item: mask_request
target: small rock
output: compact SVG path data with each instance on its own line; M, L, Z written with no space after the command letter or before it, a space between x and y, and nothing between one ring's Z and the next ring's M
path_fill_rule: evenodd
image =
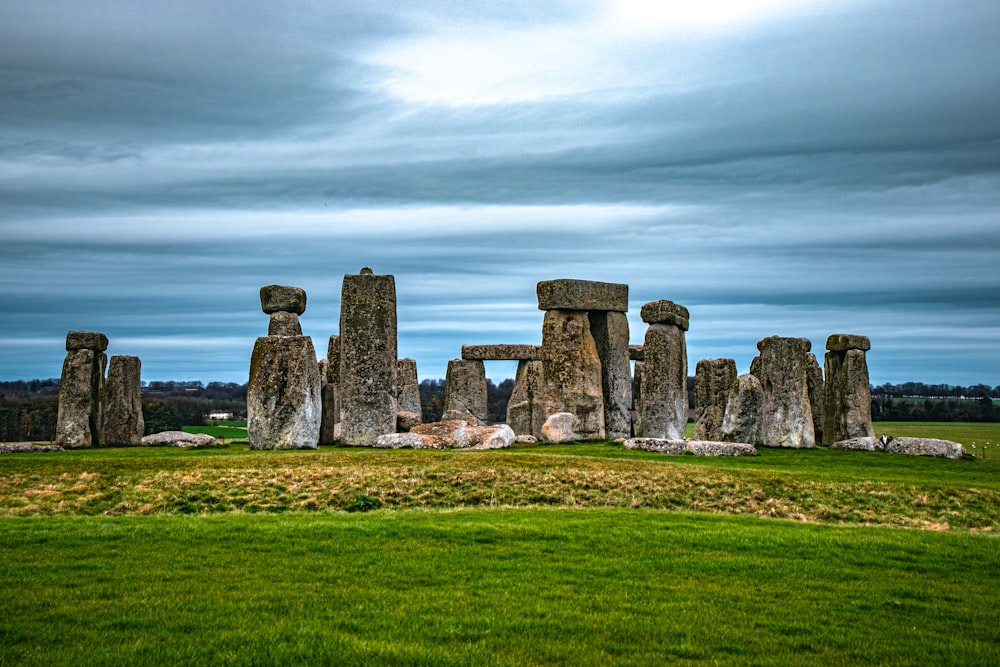
M569 442L577 439L575 431L579 419L574 414L567 412L558 412L548 417L541 429L543 441L554 443L560 443Z
M147 446L175 446L189 448L214 447L219 445L218 441L212 436L205 434L198 434L188 433L181 431L165 431L158 433L149 435L142 437L142 445Z

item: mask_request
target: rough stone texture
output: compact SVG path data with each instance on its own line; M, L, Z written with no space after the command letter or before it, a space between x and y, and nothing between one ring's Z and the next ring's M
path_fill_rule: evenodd
M668 300L660 300L644 304L641 309L640 314L642 321L648 324L661 324L677 326L685 331L689 329L689 312L687 308Z
M644 353L642 345L629 345L629 359L632 361L644 361Z
M534 444L538 442L538 438L532 435L517 435L514 441L515 443L526 444Z
M532 361L541 359L541 346L526 344L493 344L489 345L462 345L462 359L486 361L491 360L503 360Z
M264 313L271 314L282 311L300 315L306 310L306 292L299 287L275 285L261 286L260 293L261 306Z
M760 379L764 394L764 403L762 415L762 445L769 446L799 448L810 448L816 446L813 419L808 389L808 355L811 345L808 339L772 336L757 342L760 353Z
M826 344L826 349L830 351L835 351L844 352L850 350L856 350L867 351L871 349L870 340L868 337L862 335L844 334L833 334L828 337Z
M341 373L341 352L340 337L337 335L331 335L328 342L327 359L327 384L339 384Z
M408 433L392 433L379 435L373 442L373 447L378 448L388 448L392 449L409 448L419 449L430 447L425 447L423 438L418 434L410 432Z
M65 451L64 447L51 445L37 445L30 443L0 443L0 454L21 453L37 453L58 452Z
M642 398L642 378L644 374L644 361L636 361L634 365L633 374L633 404L631 412L632 424L632 431L634 435L641 435L642 432L641 417L639 410Z
M491 426L472 426L462 420L452 420L444 427L438 426L433 433L420 433L416 432L384 434L375 439L374 446L380 448L448 449L483 450L510 447L516 438L513 432L506 424Z
M397 407L400 413L408 412L417 414L416 423L420 423L422 411L416 361L410 358L405 358L397 360Z
M590 311L605 311L628 312L628 284L622 284L570 279L557 279L537 283L536 292L538 299L538 309L543 310Z
M576 429L577 440L601 440L606 438L602 374L602 366L595 341L590 329L590 321L587 313L582 311L547 310L543 319L542 344L542 358L544 382L544 410L547 417L559 412L573 413L579 420Z
M748 443L742 443L695 440L644 438L633 438L624 440L623 445L628 449L640 449L646 451L668 454L691 454L701 456L753 456L757 454L755 447Z
M513 444L516 437L513 430L506 424L500 424L491 426L470 426L457 430L454 437L455 448L459 449L476 450L496 449L509 447Z
M140 445L144 432L144 420L142 411L141 388L141 362L138 356L115 355L110 358L106 385L107 399L104 424L103 443L109 445Z
M823 442L830 443L851 438L866 437L875 437L871 419L871 399L868 368L864 349L853 347L843 350L831 350L826 353L824 362L826 378L824 409ZM837 340L834 346L843 347ZM855 339L865 337L859 336L851 336ZM846 333L838 335L842 337L847 337Z
M722 439L721 430L730 391L737 378L735 360L727 358L701 359L696 366L694 395L697 418L694 434L696 439L714 441Z
M420 413L409 411L401 411L397 413L397 432L404 433L409 431L414 427L422 423L422 416Z
M580 439L577 434L576 430L578 426L579 420L577 416L568 412L558 412L548 417L541 430L541 437L543 441L553 443L561 443L568 442Z
M442 419L446 416L450 419L463 418L471 418L476 420L478 426L487 423L487 385L484 365L482 361L458 359L448 361L445 383L444 412Z
M176 446L186 448L198 448L219 446L218 441L212 436L205 434L194 434L181 431L166 431L145 436L141 440L141 444L145 446Z
M739 375L731 387L727 399L726 409L720 431L720 439L731 442L742 442L754 445L761 443L761 427L764 398L760 382L756 376L749 374Z
M252 353L247 397L248 437L251 449L285 449L316 448L319 440L322 408L319 369L311 338L304 336L292 337L262 337L257 339Z
M320 437L320 442L325 444L336 442L339 438L340 410L339 384L340 378L340 355L339 336L335 335L329 337L326 363L320 367L321 377L321 389L322 411Z
M302 331L298 315L292 312L284 311L276 311L270 315L268 334L270 336L302 336Z
M883 451L888 453L938 457L956 459L962 459L967 453L963 445L956 442L938 439L903 437L893 438L885 447L877 437L858 437L834 442L831 446L835 449L850 450Z
M103 427L103 409L105 388L104 373L107 359L104 352L90 349L74 349L68 351L64 361L60 383L55 444L70 449L100 446Z
M807 390L813 418L814 439L816 443L823 443L825 401L825 393L823 372L814 354L809 352L806 356L807 378Z
M107 336L104 333L83 331L71 331L67 333L65 347L67 351L82 350L91 350L99 352L103 352L107 350L109 343Z
M517 435L522 436L531 435L537 437L541 435L541 430L546 418L544 407L544 377L542 361L519 361L517 368L515 382L507 407L507 422Z
M686 383L687 373L687 358L684 332L679 326L663 324L650 324L645 337L640 401L637 407L641 432L637 427L636 435L649 438L683 439L688 412Z
M606 437L610 439L630 437L631 433L630 409L632 404L632 388L628 349L629 331L627 319L624 313L609 311L595 311L589 313L590 326L601 364Z
M372 445L377 436L395 431L398 411L396 399L397 389L397 330L395 285L393 276L363 273L355 275L345 275L342 289L339 345L340 356L341 441L350 445Z
M455 434L461 429L478 425L474 418L464 418L462 419L444 419L438 422L421 424L413 428L409 433L421 437L422 448L437 449L454 448Z

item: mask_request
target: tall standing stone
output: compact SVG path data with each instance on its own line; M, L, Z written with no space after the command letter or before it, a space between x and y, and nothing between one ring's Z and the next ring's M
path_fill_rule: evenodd
M694 394L697 419L694 434L696 440L721 440L721 430L730 391L737 378L735 360L727 358L718 359L701 359L696 366Z
M56 444L66 448L78 448L97 447L102 444L103 412L105 397L104 375L107 359L105 352L109 341L104 334L96 332L69 331L66 340L67 355L64 360L60 384L56 434Z
M632 404L632 391L629 358L629 328L625 313L613 311L591 311L589 315L591 332L594 338L601 363L606 436L611 439L631 437L630 408Z
M544 312L541 353L543 367L544 389L543 403L546 417L563 412L571 413L578 418L576 433L579 440L597 440L606 438L602 374L602 366L591 330L587 311L553 310Z
M645 304L641 311L641 318L648 326L643 347L643 371L640 401L637 407L641 433L637 430L637 436L650 438L681 439L684 435L687 418L687 362L685 332L688 328L689 316L687 309L666 299Z
M724 417L720 430L720 440L730 442L740 442L755 445L761 443L761 427L764 398L763 390L759 379L750 373L739 376L731 387L728 395Z
M810 448L815 446L815 436L809 390L809 366L808 355L811 345L809 339L772 336L759 341L757 346L760 353L759 376L764 396L764 404L762 414L762 445L769 446L800 448Z
M484 362L479 360L452 359L448 363L445 382L445 393L442 420L475 419L478 425L485 425L488 420L488 401L487 386Z
M516 435L532 435L536 437L541 437L541 428L545 424L546 416L543 403L544 395L544 377L542 364L541 360L520 360L517 367L514 386L507 406L507 423L514 431Z
M400 431L407 431L422 422L422 411L416 361L410 357L397 360L397 391L398 425Z
M302 288L271 285L260 288L261 308L272 317L268 336L257 338L251 357L247 397L248 439L252 449L284 449L317 448L320 434L322 405L319 366L311 338L296 334L299 316L305 311L306 295Z
M105 413L103 442L108 445L140 445L144 432L144 420L142 411L141 388L141 363L139 357L133 356L116 355L111 357L109 362L106 386L107 392L107 401Z
M366 266L358 275L344 275L342 288L340 330L340 369L341 441L346 444L372 446L379 435L396 432L397 410L397 329L395 284L393 275L376 275Z
M807 379L807 390L813 418L814 437L816 444L823 443L825 401L825 393L823 372L814 354L810 352L806 357Z
M325 368L325 377L321 378L321 388L322 412L320 438L320 443L333 443L339 439L340 409L339 391L340 373L340 349L339 336L331 335L328 342L327 361Z
M834 334L829 337L826 344L827 350L824 361L826 379L825 392L823 440L826 444L853 438L874 437L874 431L871 421L871 405L870 384L865 352L870 349L870 340L864 336L844 334Z

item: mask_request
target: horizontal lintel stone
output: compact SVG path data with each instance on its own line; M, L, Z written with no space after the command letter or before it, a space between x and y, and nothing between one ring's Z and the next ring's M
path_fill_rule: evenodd
M641 309L640 315L643 322L649 324L665 324L677 326L685 331L689 329L689 312L687 308L668 300L660 300L644 304Z
M622 284L570 279L557 279L537 283L536 290L538 301L538 309L544 310L599 311L628 312L628 284Z
M826 344L826 349L830 351L837 351L858 350L867 351L871 349L870 339L866 336L849 334L833 334L828 337Z
M109 341L106 335L98 332L80 331L68 331L65 346L67 351L80 350L91 350L101 352L107 351Z
M529 344L491 344L487 345L462 345L462 360L501 360L534 361L541 359L541 347Z
M302 288L290 286L268 285L260 288L261 307L265 314L272 314L279 311L290 312L300 316L306 309L306 293Z

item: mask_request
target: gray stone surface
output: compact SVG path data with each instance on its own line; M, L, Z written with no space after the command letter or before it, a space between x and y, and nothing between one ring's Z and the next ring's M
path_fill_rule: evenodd
M269 337L258 337L252 353L247 397L248 437L251 449L287 449L316 448L319 443L322 407L319 368L311 338L306 336L290 337Z
M340 363L341 441L350 445L372 445L377 436L395 431L398 409L396 400L397 388L397 330L395 285L393 276L368 273L345 275L342 289L340 331Z
M677 326L685 331L689 329L689 312L687 308L668 300L660 300L644 304L641 309L640 314L642 321L648 324L661 324Z
M142 411L141 388L141 360L136 356L115 355L109 361L106 385L107 400L104 421L103 443L107 445L124 445L133 446L140 445L144 432L144 420Z
M591 332L588 314L583 311L547 310L543 319L542 344L542 358L544 382L544 410L547 417L559 412L570 412L579 419L576 429L577 440L600 440L606 438L602 374L602 367L595 340Z
M846 349L831 350L826 353L824 362L826 378L824 408L823 439L827 444L846 439L862 437L874 437L874 431L871 420L871 401L870 384L865 351L859 347L851 347ZM864 338L859 335L852 338Z
M628 312L628 284L622 284L570 279L557 279L537 283L536 289L539 310L592 311L605 311Z
M66 351L83 350L91 350L99 352L103 352L107 350L109 343L107 336L104 333L84 331L68 331L65 345Z
M720 440L734 442L743 442L755 445L761 443L761 427L764 398L760 382L756 376L749 374L739 375L729 390L727 400L726 409L720 431Z
M606 438L610 439L630 437L631 433L631 424L630 411L632 403L632 388L628 349L629 331L627 319L624 313L611 311L594 311L589 313L590 327L596 346L601 365Z
M302 336L302 331L298 315L292 312L284 311L276 311L270 315L268 334L270 336Z
M152 434L143 437L140 444L144 446L175 446L185 448L200 448L220 446L218 441L212 436L205 434L194 434L181 431L166 431Z
M411 411L399 411L397 414L397 432L404 433L409 431L422 423L422 415L419 413Z
M720 440L722 423L724 418L729 392L735 382L737 377L735 360L728 358L698 360L696 367L694 393L697 418L694 434L695 438L702 440Z
M541 439L546 442L555 443L564 443L580 439L576 431L579 421L578 417L572 413L566 412L559 412L549 416L546 420L541 431Z
M339 387L340 374L339 355L339 336L334 335L329 337L326 360L320 361L322 415L319 442L324 444L335 443L339 438L340 410Z
M535 361L541 358L541 346L526 344L489 344L487 345L462 345L462 359L486 361L493 360Z
M487 423L487 385L484 365L482 361L458 359L448 361L445 383L444 412L442 418L455 419L468 418L476 420L477 426Z
M515 441L515 432L506 424L486 426L469 426L457 430L454 436L455 449L481 450L505 448L510 447Z
M645 335L640 401L637 406L639 426L635 435L648 438L679 439L684 437L688 409L686 381L687 377L687 358L684 332L679 326L664 324L650 324Z
M271 314L282 311L300 315L306 310L306 292L301 288L292 286L268 285L260 288L260 294L261 306L264 313Z
M808 339L772 336L757 342L760 353L760 379L764 394L764 403L762 415L762 445L774 447L810 448L816 445L811 406L808 389L808 355L811 345Z
M58 452L65 451L64 447L52 445L38 445L31 443L0 443L0 454L21 453L37 453Z
M397 407L399 412L416 413L418 419L416 423L420 423L420 416L422 412L416 361L410 357L397 360Z
M107 357L104 352L91 349L74 349L68 351L64 360L60 383L55 444L68 449L96 447L102 445L103 412L105 393L104 375Z
M409 432L405 433L393 433L383 434L376 437L372 445L374 448L387 448L392 449L411 448L415 449L428 448L438 448L436 447L425 447L424 440L419 434Z
M520 361L517 367L515 382L507 407L507 422L517 435L531 435L537 437L541 436L541 429L547 417L544 407L544 375L541 361Z
M629 345L629 359L632 361L644 361L644 353L642 345Z
M835 351L844 352L848 350L856 350L867 351L871 349L870 340L867 336L841 333L842 334L831 334L828 338L826 344L826 349L830 351Z
M462 420L451 420L436 423L434 428L426 428L431 425L421 425L417 432L384 434L375 439L374 446L378 448L451 449L480 450L510 447L516 439L513 430L506 424L490 426L473 426Z
M837 441L831 445L833 449L850 450L883 451L887 453L960 459L964 457L967 453L963 445L959 443L947 440L924 438L903 437L893 438L885 447L877 437L858 437Z
M699 456L753 456L757 454L756 449L752 444L744 443L697 440L645 438L634 438L623 441L624 447L628 449L637 449L666 454L691 454Z
M813 418L814 439L817 444L824 442L823 436L825 404L825 394L823 372L814 354L810 352L806 357L807 385L807 391Z
M633 404L631 414L633 426L632 430L634 435L641 436L642 431L641 418L641 414L639 409L642 399L642 378L644 374L644 361L635 361L633 371Z

